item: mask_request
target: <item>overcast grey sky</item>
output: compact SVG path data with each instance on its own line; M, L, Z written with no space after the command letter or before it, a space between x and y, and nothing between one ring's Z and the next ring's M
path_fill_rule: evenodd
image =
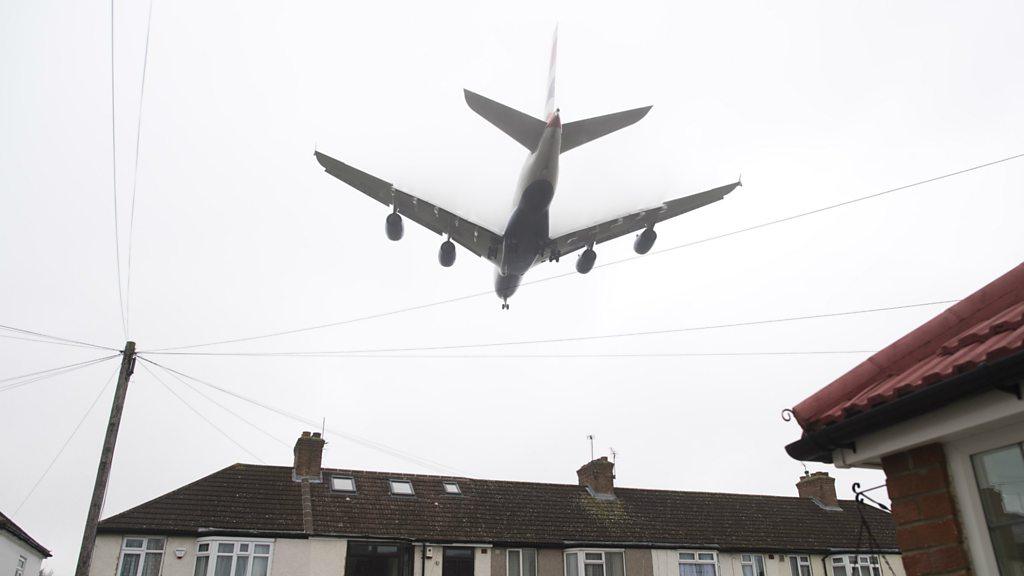
M652 103L655 109L637 125L566 154L552 211L553 234L743 177L744 185L722 202L661 225L655 254L523 288L503 313L494 294L345 326L208 349L278 351L443 345L675 328L960 298L1013 267L1024 257L1024 159L757 231L658 255L665 248L1024 152L1024 80L1018 70L1024 47L1024 8L1019 2L687 3L528 2L519 4L186 2L155 0L142 125L131 271L131 335L141 350L227 339L332 322L491 290L491 266L462 249L452 270L437 266L438 237L409 223L404 241L390 244L383 234L384 208L324 173L311 156L315 147L500 232L507 217L523 150L465 107L463 87L539 116L543 105L550 33L559 21L558 102L566 122ZM538 359L152 357L168 366L287 410L479 477L571 483L589 455L585 436L596 434L598 454L618 451L618 485L792 495L802 467L782 450L800 431L778 414L857 364L865 353L816 356ZM118 308L111 179L109 7L100 2L4 0L0 5L0 282L0 323L118 347L124 342ZM108 390L31 499L17 508L116 367L112 361L0 394L0 508L55 553L48 565L64 576L73 570L112 390ZM190 411L140 367L130 389L104 514L113 514L237 461L256 461ZM879 349L938 312L936 308L662 336L462 351L472 353L676 353ZM147 3L116 0L119 229L125 270ZM167 383L238 442L268 463L287 465L301 425L208 389L203 392L264 428L278 444L166 376ZM96 357L92 351L3 339L0 378ZM328 434L327 466L414 472L438 471ZM834 472L842 497L854 481L881 482L881 474L809 466ZM598 264L632 256L628 238L598 248ZM528 281L571 271L575 257L532 270Z

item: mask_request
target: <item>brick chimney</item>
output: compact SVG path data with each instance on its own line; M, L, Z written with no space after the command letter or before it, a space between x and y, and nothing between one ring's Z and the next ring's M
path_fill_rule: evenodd
M304 431L297 440L294 447L294 458L293 479L297 481L304 480L315 482L321 482L322 453L325 442L321 437L320 433Z
M586 464L577 470L579 485L588 487L593 494L603 496L614 496L614 463L608 461L607 457L601 457Z
M800 497L814 499L822 506L828 508L839 508L837 496L835 488L835 479L830 476L827 472L806 472L800 479L796 485Z

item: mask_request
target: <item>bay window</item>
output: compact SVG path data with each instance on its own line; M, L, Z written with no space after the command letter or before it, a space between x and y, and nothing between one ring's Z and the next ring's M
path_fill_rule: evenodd
M582 550L575 550L565 552L565 576L624 576L624 551Z
M696 552L681 552L678 554L679 570L679 576L717 576L717 564L716 553L709 551L704 552L698 551Z
M272 544L268 541L202 541L197 544L196 562L193 576L268 576Z
M164 538L136 537L127 537L123 539L118 576L159 576L162 562L165 542Z

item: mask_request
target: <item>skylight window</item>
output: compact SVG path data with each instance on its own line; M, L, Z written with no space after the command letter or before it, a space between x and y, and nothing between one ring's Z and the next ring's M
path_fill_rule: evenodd
M331 476L331 487L333 491L348 492L355 492L356 488L354 478L343 476Z
M406 480L389 480L392 495L414 495L413 487L410 481Z
M443 486L444 492L448 494L461 494L461 490L457 482L453 481L443 481Z

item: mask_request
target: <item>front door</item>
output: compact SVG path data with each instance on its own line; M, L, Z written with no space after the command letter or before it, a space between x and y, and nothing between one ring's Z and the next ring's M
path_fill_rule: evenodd
M454 547L445 547L443 550L443 559L442 576L474 576L474 548Z

